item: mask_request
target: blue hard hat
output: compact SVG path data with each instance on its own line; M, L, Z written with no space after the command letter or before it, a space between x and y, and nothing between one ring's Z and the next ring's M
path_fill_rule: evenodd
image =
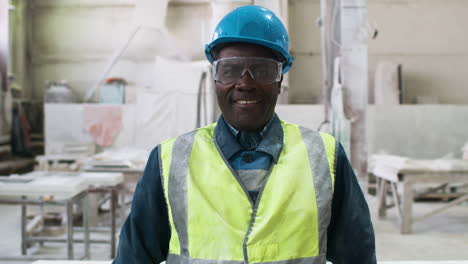
M282 74L288 72L292 65L294 60L289 51L289 39L287 31L280 19L271 11L263 7L257 6L249 5L237 8L225 16L218 24L214 32L212 40L205 48L205 54L209 62L212 63L214 59L213 49L220 44L236 42L245 42L265 46L280 54L283 58L283 65Z

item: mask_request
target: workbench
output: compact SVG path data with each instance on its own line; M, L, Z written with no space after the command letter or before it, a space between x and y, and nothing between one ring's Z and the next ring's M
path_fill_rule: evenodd
M413 217L414 186L418 184L461 184L468 183L468 161L464 160L445 159L429 160L416 160L397 156L385 155L373 155L369 161L369 172L377 178L378 215L383 219L386 215L386 210L390 207L396 207L400 222L400 232L403 234L412 232L412 223L418 221L439 213L453 206L458 205L468 200L468 193L460 194L456 199L451 201L444 205L421 216ZM389 192L392 192L393 204L388 206L386 199Z
M27 246L27 242L67 242L68 247L67 250L68 259L74 259L73 244L77 241L85 243L85 257L89 257L89 243L110 243L110 257L114 259L116 248L116 207L119 191L122 187L123 179L122 173L94 173L72 172L51 172L35 171L21 176L15 175L4 180L3 184L0 185L0 196L4 196L4 199L0 199L0 203L9 204L21 204L22 208L21 220L22 238L22 255L26 256ZM57 204L66 206L67 240L53 237L32 237L30 238L26 236L26 205L45 205L47 204ZM88 193L96 193L94 192L110 193L110 209L111 215L110 240L93 240L89 238L89 231L98 231L89 227L89 211ZM84 239L80 241L73 238L73 231L81 229L72 226L70 219L72 219L72 205L81 199L84 199L83 206L83 225ZM26 199L26 197L35 197L35 199ZM51 197L45 201L44 197Z
M88 187L88 193L99 193L110 194L110 211L111 217L110 228L102 227L89 227L89 232L100 231L104 231L109 232L110 238L109 240L105 239L89 239L89 243L110 244L110 258L114 258L116 253L117 217L117 207L119 194L122 192L124 179L123 173L115 172L61 172L39 171L24 174L22 177L41 177L53 175L63 177L79 177L85 180ZM88 211L87 209L88 225L89 225L91 216L98 211L98 205L93 203L88 202ZM75 228L75 230L84 231L79 228ZM123 210L121 210L121 215L124 215Z
M144 171L143 161L140 161L136 164L127 160L100 160L95 157L82 162L81 169L82 171L90 173L92 172L99 173L122 173L123 175L122 193L120 203L122 212L128 212L130 208L131 201L132 201L135 188L138 181ZM126 214L122 214L122 222L125 220ZM117 158L123 154L116 153Z
M27 256L27 246L29 242L42 242L46 241L61 242L66 242L67 246L67 259L75 259L74 248L73 220L72 222L73 205L81 201L85 209L87 206L87 190L88 186L84 178L74 177L27 177L21 178L8 178L0 180L0 204L13 205L21 205L21 256L17 257L11 256L0 256L1 260L24 259L34 259L34 256ZM37 205L41 206L48 205L57 205L64 206L65 210L66 234L66 238L28 236L26 232L27 220L27 205ZM85 252L83 258L89 257L89 236L86 210L84 210L83 220Z

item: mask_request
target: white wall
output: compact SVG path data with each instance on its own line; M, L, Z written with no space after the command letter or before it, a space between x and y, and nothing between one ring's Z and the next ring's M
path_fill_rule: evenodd
M369 155L384 153L422 159L433 159L445 157L462 158L462 148L468 140L468 106L446 105L395 105L393 106L368 106L367 138ZM277 105L276 112L281 119L313 129L317 129L323 120L323 105Z
M404 84L404 103L412 103L417 95L437 97L441 104L468 104L468 90L465 86L468 81L468 39L465 28L468 23L468 2L464 0L369 0L369 20L372 27L376 25L379 31L378 38L369 42L369 63L370 89L373 89L373 77L377 62L384 60L403 64ZM82 96L100 74L112 53L126 37L132 26L134 0L61 0L28 1L29 9L28 24L30 29L28 57L19 54L18 60L29 59L29 73L21 70L17 73L23 80L26 95L34 99L41 99L46 80L68 80L78 95ZM214 22L213 15L213 3L227 6L226 11L240 5L252 3L251 1L199 0L172 0L169 4L166 21L170 34L168 41L148 29L140 33L110 75L127 78L133 86L152 85L151 69L155 55L185 56L189 59L203 59L203 45L209 41ZM321 61L320 30L316 23L320 10L320 0L289 0L288 14L280 14L288 19L292 51L296 61L289 75L289 102L294 103L317 103L321 101L321 80L322 76ZM268 1L271 6L283 6L284 0Z
M403 106L395 105L393 106L373 106L369 108L367 136L369 148L369 153L384 153L400 155L423 159L431 159L444 157L461 158L462 154L461 149L468 140L468 106L463 105L407 105Z
M468 44L468 37L466 29L468 22L468 1L462 0L368 0L369 21L372 28L376 24L379 31L377 39L369 41L369 62L370 90L373 86L373 77L376 65L380 61L391 61L403 64L404 98L404 103L412 103L416 95L437 97L440 103L449 104L468 104ZM316 20L320 13L320 0L290 0L289 5L289 16L291 40L291 45L296 61L290 75L290 103L316 103L321 101L321 62L320 31L316 24Z
M32 89L32 98L41 99L46 80L68 80L77 95L82 98L87 89L93 85L96 80L102 73L109 59L115 50L120 47L134 27L132 22L135 4L133 0L102 0L98 1L80 0L43 0L31 2L32 14L30 21L32 28L30 52L31 56ZM184 57L188 59L198 59L203 57L203 47L209 37L211 10L209 1L189 1L185 0L184 3L170 3L167 14L166 22L170 35L162 35L150 29L144 29L138 33L126 52L109 75L126 78L132 86L144 87L153 85L152 73L155 55L165 55L171 57Z
M320 14L320 0L291 0L289 3L289 16L290 48L295 60L289 75L290 80L289 99L290 103L296 103L301 104L321 102L321 89L322 80L321 57L321 50L320 29L317 25L316 21Z
M38 1L29 1L30 14L28 21L31 28L29 44L31 83L26 92L30 98L41 100L46 80L67 80L77 95L82 98L103 71L110 57L127 37L133 28L135 0L101 0L97 1L87 0L42 0ZM197 60L204 59L204 45L210 41L214 26L226 13L239 6L252 4L253 0L170 0L165 21L169 35L162 35L146 29L136 35L135 39L109 75L126 78L132 86L141 87L154 85L152 74L154 57L158 55L183 58L187 60ZM256 4L265 5L274 10L287 22L287 0L257 0Z

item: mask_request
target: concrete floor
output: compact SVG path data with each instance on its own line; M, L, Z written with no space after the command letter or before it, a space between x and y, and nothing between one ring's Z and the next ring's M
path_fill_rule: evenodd
M413 233L404 235L400 234L396 209L388 210L387 217L383 220L379 220L376 213L376 200L373 196L369 201L376 235L376 242L377 256L378 260L468 260L468 204L453 207L444 212L413 224ZM419 202L413 207L414 215L422 215L430 210L440 207L441 203Z
M377 218L375 212L375 198L370 196L369 203L373 218L373 222L376 233L377 260L468 260L468 204L454 207L440 214L416 223L413 227L413 233L408 235L399 235L398 220L395 210L389 210L387 218L383 221ZM0 206L0 238L0 256L18 256L20 252L20 233L19 220L20 212L19 207L11 206ZM109 255L109 245L91 245L91 255L93 260L107 260ZM37 254L57 254L66 255L65 244L46 244L46 246L40 249ZM414 206L415 214L421 214L440 205L439 203L418 203ZM25 264L33 263L29 261L0 261L0 264L12 263ZM81 254L82 248L78 246L75 251L77 255Z

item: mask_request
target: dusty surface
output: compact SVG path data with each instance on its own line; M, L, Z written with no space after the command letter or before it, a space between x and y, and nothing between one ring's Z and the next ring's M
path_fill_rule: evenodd
M407 235L399 234L398 218L394 210L389 210L386 220L377 220L374 203L376 199L370 196L369 203L371 209L376 236L377 257L379 261L406 260L431 260L436 261L447 260L468 260L468 215L468 204L454 207L443 213L413 224L414 233ZM0 242L0 256L10 255L20 255L20 233L19 220L20 212L19 207L9 206L0 206L0 233L2 238ZM108 260L109 245L92 245L91 250L92 260ZM39 250L38 254L57 254L66 255L65 244L46 244L46 247ZM416 203L414 207L415 214L421 214L440 205L436 203ZM78 247L75 254L81 254L82 248ZM13 262L20 264L33 263L31 262ZM10 261L0 262L0 264L13 263Z

